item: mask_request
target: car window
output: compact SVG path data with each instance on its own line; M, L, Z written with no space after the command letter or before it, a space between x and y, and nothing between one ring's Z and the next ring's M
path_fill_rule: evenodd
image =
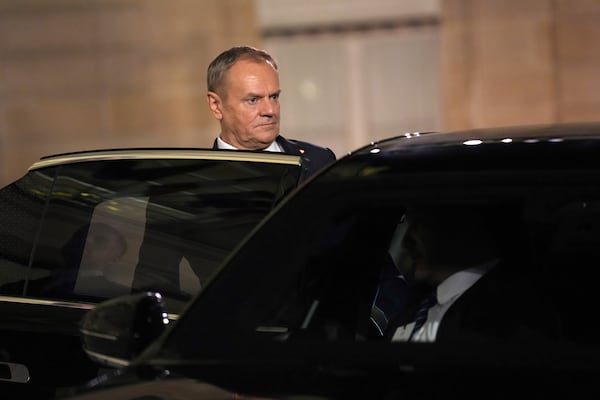
M11 223L2 224L3 246L0 294L23 294L31 297L96 301L137 290L159 290L166 296L185 299L196 293L230 251L297 182L300 168L292 165L243 161L173 159L141 159L137 160L109 160L74 163L32 171L22 179L0 191L0 203L12 206L14 213L1 216Z
M390 275L390 266L402 259L402 246L397 245L406 231L406 212L415 205L434 205L458 210L476 209L485 213L487 224L498 247L501 262L496 269L502 271L491 279L506 285L490 306L507 318L524 312L518 304L518 294L528 292L536 326L530 338L595 346L599 328L588 318L600 304L593 295L600 258L600 185L600 174L579 175L562 171L536 172L491 173L431 174L379 177L371 182L366 177L348 178L334 186L325 179L314 181L277 211L230 261L176 327L166 349L183 349L191 356L218 350L197 347L198 334L253 341L346 343L351 342L391 342L373 323L377 317L374 307ZM509 324L489 324L479 331L485 338L507 340L515 338ZM409 291L400 289L392 299L398 301L398 307L415 308L420 288L414 285ZM447 232L448 242L464 221L458 212ZM198 320L211 320L211 330L198 328ZM467 243L460 243L460 251L470 251Z
M54 180L56 168L48 168L42 171L32 171L16 182L7 186L0 191L0 250L0 294L21 295L25 289L26 277L39 278L45 276L45 268L30 265L30 256L34 247L35 239L38 235L46 202Z

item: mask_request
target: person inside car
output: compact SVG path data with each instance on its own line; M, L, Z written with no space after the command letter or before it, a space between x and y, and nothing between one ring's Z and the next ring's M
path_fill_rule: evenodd
M498 242L486 213L473 207L461 206L432 206L410 207L406 213L407 230L402 242L405 258L400 266L414 293L418 293L419 301L414 301L411 312L389 324L388 335L392 341L437 342L452 340L475 340L487 337L506 338L556 338L560 336L560 322L543 295L534 289L535 285L519 275L519 268L509 264L516 260L504 259L502 250Z
M279 83L278 65L272 56L266 51L249 46L235 46L221 53L210 63L207 73L207 98L210 111L220 124L221 131L213 145L214 149L247 150L282 152L301 155L306 169L306 177L334 161L336 157L332 150L303 141L285 139L280 133L280 106L279 99L281 90Z

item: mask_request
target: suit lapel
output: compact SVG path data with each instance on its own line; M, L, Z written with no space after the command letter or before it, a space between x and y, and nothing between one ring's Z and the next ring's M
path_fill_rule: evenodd
M286 139L280 135L276 137L276 142L280 145L284 152L291 154L302 155L304 154L304 151L296 144Z

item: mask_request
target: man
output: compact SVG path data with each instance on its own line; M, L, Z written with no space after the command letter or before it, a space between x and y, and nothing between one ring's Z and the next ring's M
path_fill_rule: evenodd
M335 160L336 156L330 149L295 140L289 140L280 135L280 106L279 99L281 91L279 83L278 66L274 59L265 51L248 46L238 46L225 51L215 58L208 67L207 76L207 98L209 107L213 115L220 123L221 131L212 148L219 149L283 152L302 156L305 169L305 176L309 176Z
M207 73L207 98L209 107L214 116L220 123L221 131L212 148L219 149L284 152L302 156L304 171L302 178L307 177L335 160L335 155L331 150L304 142L288 140L279 135L280 107L279 102L280 88L276 62L267 52L248 46L238 46L221 53L209 66ZM199 270L206 267L206 261L199 263L186 253L189 249L178 249L176 244L165 250L155 243L146 245L146 237L140 251L140 263L136 270L133 287L137 289L152 289L156 279L161 279L161 291L179 293L179 267L183 257L200 278ZM169 228L173 235L184 237L198 230L196 226L184 226L180 224Z
M498 223L491 223L500 213L475 207L423 205L409 209L406 214L407 227L402 246L406 257L399 267L415 292L424 300L414 307L413 313L404 316L403 320L391 322L389 333L393 341L430 342L441 342L451 340L479 340L485 337L531 339L559 337L561 330L559 320L545 296L535 290L535 284L522 274L518 267L520 260L507 257L509 253L503 252L498 242L500 236L504 236Z

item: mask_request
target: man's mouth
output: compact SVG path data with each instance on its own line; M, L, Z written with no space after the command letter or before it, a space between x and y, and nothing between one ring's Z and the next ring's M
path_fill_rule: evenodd
M273 128L277 126L277 124L275 123L265 123L255 126L258 128Z

